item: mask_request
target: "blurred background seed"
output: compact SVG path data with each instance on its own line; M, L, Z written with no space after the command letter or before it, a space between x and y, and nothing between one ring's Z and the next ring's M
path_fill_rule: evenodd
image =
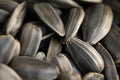
M22 79L13 69L8 66L4 64L0 63L0 80L22 80Z
M19 4L18 2L11 0L0 0L0 8L9 12L12 13L14 10Z

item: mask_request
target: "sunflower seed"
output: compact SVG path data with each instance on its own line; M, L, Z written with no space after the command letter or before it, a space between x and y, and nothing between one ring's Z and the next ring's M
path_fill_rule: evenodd
M119 34L118 30L116 30L113 26L115 25L112 25L112 27L109 33L108 34L102 41L104 45L108 50L113 58L115 62L116 63L120 63L120 53L119 55L120 52L120 48L119 50L120 45L120 41L119 43L120 37L120 32Z
M37 26L30 23L28 23L24 25L23 28L22 32L21 33L20 40L21 46L21 50L20 55L29 56L35 56L39 47L41 40L42 34L41 29L37 27Z
M55 10L50 4L46 3L38 3L40 4L35 4L34 7L35 10L38 15L43 22L45 23L52 29L61 36L64 36L65 34L64 26L62 21L59 16L56 12Z
M4 27L5 28L4 31L5 29L5 34L10 34L14 36L16 35L21 26L25 15L26 9L26 2L22 2L24 3L19 4L15 9L13 13L8 21Z
M14 57L11 62L10 65L24 80L51 80L56 79L59 73L59 72L58 68L54 65L51 64L44 61L29 57L22 56L20 57Z
M46 58L46 54L45 56L44 52L38 52L36 56L35 57L36 59L41 60L45 60Z
M101 72L104 68L104 62L102 58L99 54L92 46L87 43L84 42L79 39L75 38L72 38L68 40L66 44L67 45L67 49L68 49L73 59L76 64L76 65L80 70L82 73L91 72L91 71L96 72Z
M68 59L67 58L64 54L59 54L52 59L52 63L59 67L60 71L63 72L69 72L69 71L73 72L72 66Z
M17 40L13 41L15 42L16 47L15 51L14 56L19 56L20 52L20 42Z
M89 72L91 73L86 74L83 78L82 80L104 80L104 75L103 75L99 73L93 72ZM105 80L106 80L106 79L105 78ZM109 79L108 78L108 80L109 80Z
M13 37L9 35L1 35L0 38L0 62L6 64L7 64L11 61L12 57L15 55L14 51L15 53L15 49L16 45L14 41L15 41Z
M115 64L109 52L99 43L95 45L96 50L99 52L103 59L105 64L104 74L105 76L105 80L119 80L119 77L116 69Z
M83 9L81 8L73 8L70 12L70 13L67 25L66 28L67 26L66 33L66 38L65 36L66 40L69 38L74 37L77 33L81 25L84 18L84 16L85 14Z
M22 80L20 76L12 69L6 65L1 63L0 64L0 80Z
M60 53L62 49L62 45L59 41L54 38L52 38L50 42L49 48L47 54L47 59L45 59L49 62L51 62L52 58L54 57L59 53Z
M96 44L96 43L106 36L110 29L112 24L113 16L111 8L109 6L102 4L97 4L99 5L95 5L87 9L86 14L86 16L83 23L82 30L83 34L83 38L84 40L92 45Z

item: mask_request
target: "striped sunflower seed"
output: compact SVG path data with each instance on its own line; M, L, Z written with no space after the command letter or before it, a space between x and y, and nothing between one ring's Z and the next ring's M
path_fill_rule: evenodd
M26 56L35 56L39 47L41 40L42 36L42 32L40 28L35 25L31 24L32 23L28 23L23 26L23 30L22 30L20 38L21 48L20 55L23 56L23 55Z
M102 57L104 61L105 65L104 71L103 71L105 76L105 80L119 80L119 78L116 67L115 68L115 64L110 54L102 45L103 44L98 43L98 45L97 43L95 47L96 49L100 54Z
M40 4L35 4L34 7L34 9L42 21L45 23L53 30L61 36L64 36L65 34L64 26L62 21L59 16L56 12L55 10L50 4L46 3L38 3Z
M10 62L13 57L14 56L15 56L16 45L15 40L12 36L8 35L1 35L0 38L0 61L1 63L8 64Z
M25 14L26 10L26 2L22 2L24 3L19 4L15 9L7 23L5 24L4 28L5 34L10 34L14 36L16 35L20 28L24 19Z
M52 58L54 58L57 54L61 52L62 48L62 46L61 42L60 42L54 38L52 38L50 42L49 48L47 54L47 59L45 59L49 62L51 62Z
M22 57L18 56L20 57L14 57L11 62L10 65L24 80L51 80L56 79L59 73L59 69L54 65L51 64L44 61L29 57L21 56Z
M107 36L102 40L102 42L108 51L109 51L115 62L116 63L120 63L120 53L119 55L120 52L120 48L119 50L120 45L120 41L119 43L120 38L120 34L118 30L117 31L115 27L114 26L116 25L113 24L111 29Z
M109 6L102 4L97 4L99 5L94 5L90 7L86 10L86 15L83 23L82 30L83 38L84 40L92 45L96 44L96 43L105 37L111 28L112 23L113 19L113 16L111 8Z
M66 40L69 38L74 37L77 33L83 21L85 14L83 9L81 8L75 8L71 9L68 21L66 27L67 27L66 30L66 37L65 35Z
M35 57L36 59L41 60L46 60L46 54L45 56L44 52L38 52L36 56Z
M72 38L68 40L66 44L67 46L67 48L73 59L76 64L76 65L80 70L82 73L93 72L91 71L96 72L102 72L102 71L104 68L104 62L102 58L98 52L90 45L88 43L84 42L77 38Z

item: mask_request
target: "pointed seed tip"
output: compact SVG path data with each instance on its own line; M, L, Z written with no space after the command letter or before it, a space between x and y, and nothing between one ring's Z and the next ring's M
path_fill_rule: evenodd
M59 33L60 36L64 37L65 36L65 32L63 32Z

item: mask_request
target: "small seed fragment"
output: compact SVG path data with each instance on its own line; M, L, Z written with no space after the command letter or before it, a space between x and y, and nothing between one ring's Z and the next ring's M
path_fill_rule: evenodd
M13 12L15 8L20 4L15 1L11 0L0 0L0 8L5 10L11 13Z
M83 78L82 80L104 80L104 75L99 73L93 72L89 72L91 73L86 74Z
M49 62L51 62L52 58L54 58L57 54L61 52L62 48L62 46L61 42L60 42L54 38L52 38L50 42L49 48L47 54L47 59L45 59Z
M2 9L0 9L0 24L4 23L4 22L9 18L10 14L9 12Z
M41 60L46 60L46 54L45 56L44 52L38 52L36 56L35 57L36 59Z
M72 66L68 59L67 58L64 54L60 54L56 55L52 60L52 63L59 67L60 71L63 72L67 72L71 71L72 72L73 71Z
M82 80L80 75L78 74L80 73L74 72L64 72L60 74L58 78L58 80Z

